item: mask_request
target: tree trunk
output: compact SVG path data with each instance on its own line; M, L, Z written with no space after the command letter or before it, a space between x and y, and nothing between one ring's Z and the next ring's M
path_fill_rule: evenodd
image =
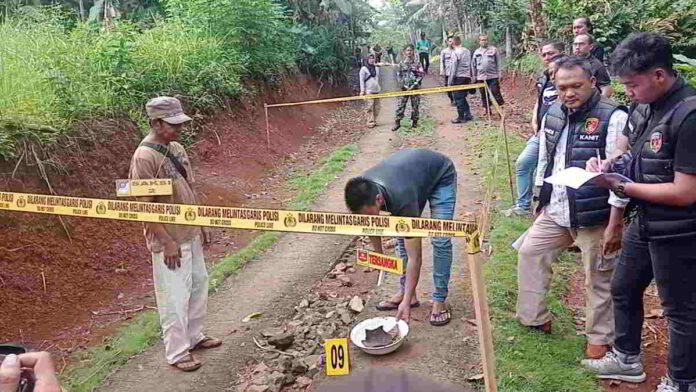
M458 29L458 33L459 35L464 34L464 30L462 26L461 20L462 18L459 9L456 4L454 0L451 0L451 3L452 7L455 11L455 16L457 24Z
M508 58L512 58L512 39L510 31L510 26L506 27L505 36L506 45L505 46L505 53Z
M85 20L85 11L84 4L83 0L79 0L79 7L80 15L80 19L83 23Z
M543 38L545 38L545 24L543 16L543 0L529 0L531 23L534 36L534 47L536 48Z

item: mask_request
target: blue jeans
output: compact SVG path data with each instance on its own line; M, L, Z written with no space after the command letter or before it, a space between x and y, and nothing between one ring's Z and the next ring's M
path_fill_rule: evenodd
M525 149L521 152L516 161L516 173L519 197L516 205L521 208L529 210L531 207L533 192L534 180L534 176L538 161L539 149L539 135L537 134L528 140Z
M432 296L433 300L441 302L445 301L447 297L452 263L452 243L450 237L431 237L431 241L433 248L433 277L435 290ZM431 213L431 218L440 219L453 219L456 201L457 179L456 171L445 177L435 187L431 193L428 200ZM404 238L397 238L396 250L397 256L404 259L404 268L406 268L408 257L405 246L405 242ZM406 274L403 274L400 279L401 291L405 291Z

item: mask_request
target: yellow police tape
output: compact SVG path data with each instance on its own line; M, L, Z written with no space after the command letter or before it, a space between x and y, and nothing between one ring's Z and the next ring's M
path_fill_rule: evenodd
M326 212L300 211L190 205L114 200L24 193L0 192L0 210L133 221L257 230L349 235L395 236L406 237L427 237L440 236L473 238L478 230L475 223L463 221L409 217L362 215Z
M448 92L462 90L468 90L486 87L484 83L475 83L477 84L460 85L411 90L403 91L398 91L386 93L364 95L316 100L298 102L294 102L275 104L265 104L265 107L274 107L291 106L311 104L340 102L356 100L383 98L426 94Z

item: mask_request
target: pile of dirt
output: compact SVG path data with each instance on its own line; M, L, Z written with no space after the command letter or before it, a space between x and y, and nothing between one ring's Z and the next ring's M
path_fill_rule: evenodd
M134 313L125 310L144 309L153 304L150 257L144 243L141 224L136 223L6 212L0 212L0 304L0 341L17 341L64 355L84 345L98 342ZM361 135L359 105L312 105L289 108L269 109L271 145L268 149L263 102L296 101L347 95L347 88L323 88L309 78L298 76L279 86L253 86L258 95L228 102L228 110L206 115L194 114L199 131L195 142L187 148L195 169L194 176L205 203L213 205L280 207L293 197L289 190L283 188L294 169L310 166L335 146L351 142ZM125 118L99 119L81 123L76 136L63 138L52 148L26 145L19 160L0 163L0 190L50 194L48 182L56 194L87 197L114 198L114 179L127 178L130 158L142 137L135 123ZM243 247L258 233L238 230L214 230L213 244L205 252L209 261ZM330 131L321 127L337 111L346 119ZM39 164L46 171L46 179L40 175Z

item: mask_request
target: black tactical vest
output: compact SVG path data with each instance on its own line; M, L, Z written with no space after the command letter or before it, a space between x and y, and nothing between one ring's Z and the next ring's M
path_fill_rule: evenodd
M543 104L543 92L549 82L550 84L550 79L548 75L546 69L539 74L536 82L537 94L537 120L536 127L538 131L540 127L542 119L548 110L549 106Z
M547 159L548 163L544 177L550 176L553 169L555 151L567 122L569 122L567 137L566 162L565 168L572 167L585 168L586 161L597 156L598 149L602 159L606 158L605 148L610 117L617 110L627 110L612 100L601 96L597 88L589 101L579 110L569 114L567 108L559 101L555 102L547 112L544 129L546 141ZM571 227L592 227L601 225L608 220L612 206L608 205L609 192L606 188L586 185L576 190L566 187L570 207L570 219ZM552 190L552 184L544 183L540 195L539 211L550 202Z
M661 117L653 119L651 113L652 109L649 104L632 105L629 118L629 146L634 157L631 167L631 178L640 183L665 183L674 181L674 157L681 124L691 112L696 111L696 89L680 79L676 88L667 99ZM658 204L636 199L631 199L639 208L639 222L643 238L652 240L682 237L696 235L696 205L681 207Z

